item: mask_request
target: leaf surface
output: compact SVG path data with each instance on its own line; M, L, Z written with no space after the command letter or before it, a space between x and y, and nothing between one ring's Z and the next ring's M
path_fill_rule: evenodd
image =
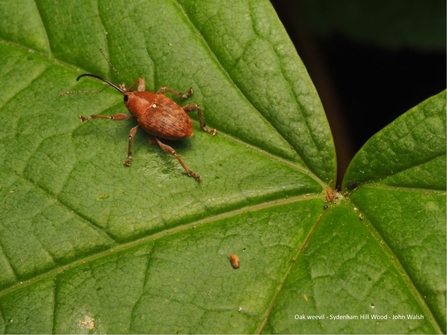
M345 197L338 196L325 210L327 184L335 178L335 153L328 124L314 86L268 1L211 1L73 2L61 4L19 2L23 15L14 15L10 4L0 4L0 80L4 89L0 101L1 126L0 137L0 330L5 333L246 333L261 332L294 333L359 332L395 332L440 332L445 321L445 221L445 145L445 96L440 95L427 100L372 139L355 158L344 181ZM71 90L102 90L105 86L91 78L74 79L87 71L127 85L144 76L147 89L153 91L165 85L183 92L193 86L194 94L185 101L174 98L178 104L199 103L208 126L219 129L215 137L201 131L193 112L194 136L181 142L166 141L202 179L201 184L186 175L176 159L146 141L150 136L140 130L133 141L133 166L125 167L128 133L136 120L79 122L78 115L102 114L111 115L126 111L120 94L111 88L96 94L59 94ZM423 315L423 320L330 321L330 314L384 314ZM119 73L118 79L98 50L102 47ZM238 254L240 269L233 269L227 255ZM301 321L298 315L315 316L314 320ZM346 187L354 181L358 186L347 192Z

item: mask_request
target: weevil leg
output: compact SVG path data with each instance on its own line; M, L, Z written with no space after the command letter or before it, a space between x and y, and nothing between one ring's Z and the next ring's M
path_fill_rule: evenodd
M156 136L155 138L156 141L163 151L169 154L174 156L179 162L188 175L189 176L194 177L199 183L201 179L199 175L193 172L188 168L180 157L173 148L167 145L162 143Z
M140 92L144 92L145 90L145 79L143 78L139 78L138 80L138 84L137 91Z
M183 107L186 113L187 112L193 111L197 110L200 124L200 126L202 130L212 135L218 134L216 129L211 129L207 127L204 121L203 114L201 108L196 104L190 104ZM191 86L187 92L188 93L183 94L172 89L168 87L161 87L156 93L158 94L162 94L167 91L175 95L180 98L185 99L192 95L193 91L192 87Z
M81 115L79 116L81 121L84 122L88 121L92 119L103 119L114 120L118 121L131 119L133 117L122 113L119 113L111 116L101 115L91 115L86 117Z
M203 114L201 108L196 104L190 104L183 107L183 108L185 112L188 112L197 110L200 126L202 130L212 135L218 134L216 129L211 129L207 127L204 121Z
M137 91L141 92L145 91L145 79L143 78L139 78L138 80L134 82L133 82L127 89L124 83L120 84L119 87L121 89L128 92L134 87L138 84Z
M126 161L124 161L124 165L129 166L131 166L132 158L132 141L134 137L138 130L139 126L140 125L138 125L130 129L128 140L128 157Z
M160 94L162 94L167 91L176 96L182 99L186 99L187 98L193 94L193 90L191 86L187 92L188 93L183 94L168 87L162 87L155 93Z

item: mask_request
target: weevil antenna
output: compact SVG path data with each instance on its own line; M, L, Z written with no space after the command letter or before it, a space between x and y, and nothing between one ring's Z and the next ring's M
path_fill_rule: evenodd
M100 47L100 51L104 58L112 69L116 74L114 80L115 81L119 74L119 72L113 65L109 59L105 54L104 50L101 48Z

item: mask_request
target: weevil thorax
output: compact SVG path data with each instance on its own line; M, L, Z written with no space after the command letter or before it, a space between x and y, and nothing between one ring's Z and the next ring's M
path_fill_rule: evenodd
M122 94L124 94L124 102L129 111L134 117L138 119L142 117L145 112L153 105L157 94L150 92L146 91L142 92L138 91L131 92L127 91Z

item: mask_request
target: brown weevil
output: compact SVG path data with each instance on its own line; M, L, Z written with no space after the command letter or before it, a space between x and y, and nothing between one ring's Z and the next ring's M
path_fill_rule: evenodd
M103 119L120 121L135 118L137 119L138 125L132 128L129 133L128 140L128 155L124 165L130 166L132 161L132 141L137 132L140 127L154 137L149 140L150 144L156 141L163 151L174 156L179 162L188 175L193 177L200 182L201 176L190 170L172 147L161 142L160 139L175 140L179 140L193 136L193 131L192 122L187 113L193 111L197 111L200 126L202 130L212 135L217 133L216 129L210 129L205 124L201 108L196 104L189 104L182 107L164 94L166 91L182 99L186 99L193 94L193 89L189 88L188 92L183 94L168 87L162 87L154 93L145 90L145 79L139 78L130 88L138 83L137 91L131 91L127 89L124 84L117 85L106 79L94 74L80 74L76 80L78 80L83 77L92 77L104 82L118 91L124 96L124 102L131 115L119 113L111 116L101 115L79 116L82 122L88 121L92 119ZM77 92L75 91L71 91L60 94L64 95Z

